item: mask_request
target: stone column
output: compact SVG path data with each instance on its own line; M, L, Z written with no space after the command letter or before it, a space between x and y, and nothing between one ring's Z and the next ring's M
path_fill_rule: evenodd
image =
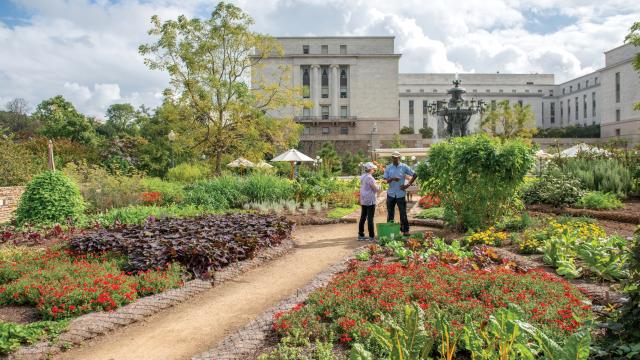
M333 116L340 117L339 108L339 66L334 64L329 67L331 67L331 72L330 89L331 109L330 113L332 117Z
M311 65L311 98L313 102L312 116L316 117L320 117L320 106L319 104L321 88L320 86L321 82L320 73L319 71L321 66L317 65Z

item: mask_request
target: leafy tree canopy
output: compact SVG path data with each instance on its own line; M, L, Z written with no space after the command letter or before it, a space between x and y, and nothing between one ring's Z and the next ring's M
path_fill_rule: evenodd
M91 124L84 115L80 114L70 102L66 100L60 95L52 98L42 101L37 107L33 115L42 125L41 129L39 130L42 135L52 139L66 138L84 144L91 144L95 142L95 132Z

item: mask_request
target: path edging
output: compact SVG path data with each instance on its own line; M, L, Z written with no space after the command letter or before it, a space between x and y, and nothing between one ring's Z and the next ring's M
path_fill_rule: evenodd
M110 312L93 312L78 317L71 320L68 329L64 332L54 341L44 341L28 346L24 346L12 353L0 358L12 360L24 359L35 360L44 359L80 344L84 341L105 335L112 331L145 319L165 309L183 302L203 292L232 279L246 272L288 253L293 249L295 244L290 235L279 246L263 250L255 258L232 264L215 273L213 281L206 281L197 279L186 282L182 287L168 290L160 293L138 299L134 302L118 308Z

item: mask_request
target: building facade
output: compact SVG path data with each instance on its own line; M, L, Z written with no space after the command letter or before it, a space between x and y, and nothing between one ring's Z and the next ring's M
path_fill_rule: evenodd
M403 135L404 146L417 147L424 145L418 130L427 127L433 128L436 139L442 136L444 123L427 112L427 105L435 101L448 99L448 91L456 74L398 74L399 55L394 52L394 37L278 37L284 51L284 56L266 58L257 76L262 76L284 65L290 70L290 85L303 88L303 97L309 100L314 106L301 109L283 109L271 115L292 117L305 127L301 140L304 151L313 154L327 141L333 142L340 152L371 151L375 148L388 146L403 127L413 128L415 135ZM636 143L640 142L640 112L633 110L633 104L640 101L640 78L632 65L632 59L640 50L629 43L605 52L605 67L594 72L556 85L554 74L458 74L466 91L465 99L482 99L490 106L504 100L531 106L537 127L542 128L600 124L602 138L624 138ZM470 122L469 130L478 131L480 124L480 115L475 115Z

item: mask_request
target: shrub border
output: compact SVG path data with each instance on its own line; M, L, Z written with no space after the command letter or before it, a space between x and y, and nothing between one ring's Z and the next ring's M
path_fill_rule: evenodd
M67 330L60 335L57 340L40 342L32 345L22 347L5 357L0 357L12 360L25 359L35 360L46 359L65 350L81 344L85 341L102 336L133 323L143 320L167 308L174 306L218 285L235 278L250 270L254 269L288 253L294 248L295 244L290 234L279 246L261 251L255 258L232 264L216 272L212 281L206 281L197 279L186 282L182 287L166 291L139 299L134 302L118 308L110 312L94 312L72 319Z

